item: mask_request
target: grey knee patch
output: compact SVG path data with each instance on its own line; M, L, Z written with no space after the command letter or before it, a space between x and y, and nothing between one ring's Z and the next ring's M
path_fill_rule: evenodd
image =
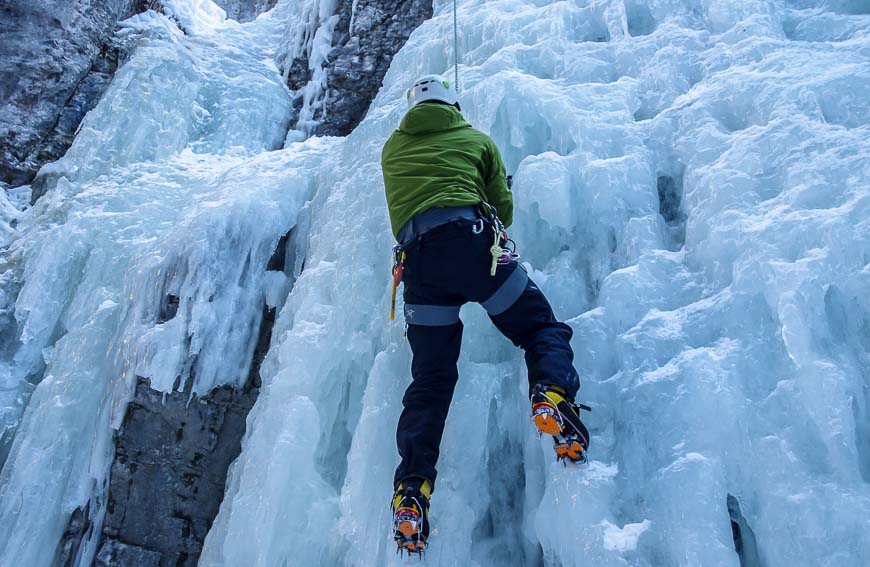
M481 304L491 316L499 315L505 311L517 301L524 291L529 281L528 275L525 270L518 266L499 288L487 299L481 303Z
M426 326L447 326L455 324L459 321L460 306L439 306L433 305L411 304L405 303L404 308L405 320L407 324Z

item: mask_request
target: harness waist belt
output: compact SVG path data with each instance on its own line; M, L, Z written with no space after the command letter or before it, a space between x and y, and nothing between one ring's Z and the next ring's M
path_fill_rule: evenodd
M397 240L402 246L406 246L415 239L436 227L460 219L477 220L480 216L475 205L447 207L437 207L431 208L413 217L401 227L398 233Z

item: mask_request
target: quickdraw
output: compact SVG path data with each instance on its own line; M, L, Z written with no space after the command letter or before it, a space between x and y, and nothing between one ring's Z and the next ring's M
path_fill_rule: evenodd
M392 284L391 301L390 320L395 321L395 311L397 292L398 287L402 280L404 268L404 262L406 258L406 252L400 245L396 245L393 249L394 260L392 270Z
M488 222L492 228L494 233L494 237L493 244L490 249L492 260L490 272L490 276L495 276L498 265L507 265L516 260L521 256L516 252L516 243L508 237L505 227L497 215L494 207L485 201L481 203L480 210L482 215Z

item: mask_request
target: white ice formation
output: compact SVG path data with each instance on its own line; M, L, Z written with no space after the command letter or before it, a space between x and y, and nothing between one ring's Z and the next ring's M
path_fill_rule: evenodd
M459 385L447 426L432 509L433 534L426 565L739 566L732 533L733 499L755 542L743 565L856 566L870 555L870 96L870 8L865 0L459 0L464 110L471 123L494 136L515 179L516 220L512 232L532 276L573 329L582 400L591 405L592 461L587 468L561 467L528 422L522 357L473 305L462 310L466 329ZM0 565L47 565L70 512L102 485L111 456L111 428L118 425L133 374L150 377L155 387L169 391L195 360L195 392L237 379L247 363L263 297L281 308L240 457L231 468L225 500L207 540L200 565L401 565L388 534L390 479L397 460L393 434L410 369L402 325L387 321L390 237L379 165L379 148L405 112L403 91L416 74L452 71L452 2L437 1L435 17L417 30L396 58L366 119L345 139L315 139L282 145L291 101L273 58L278 44L297 45L296 29L312 33L317 0L279 3L269 16L245 25L196 19L197 36L185 37L162 15L136 16L127 26L132 54L62 160L49 167L57 185L7 231L1 276L0 317L4 339L0 375L0 428L18 431L0 480ZM260 271L279 236L294 226L304 267L293 279ZM161 324L155 312L167 291L181 298L178 317ZM214 13L191 0L172 0L179 14Z
M288 131L286 144L303 140L310 136L317 123L315 117L318 112L323 112L327 104L327 57L331 48L332 37L340 17L335 13L338 0L307 0L294 3L294 14L286 20L288 22L284 39L281 44L276 58L282 67L285 82L295 60L300 59L306 62L310 77L306 84L301 88L302 102L293 128Z

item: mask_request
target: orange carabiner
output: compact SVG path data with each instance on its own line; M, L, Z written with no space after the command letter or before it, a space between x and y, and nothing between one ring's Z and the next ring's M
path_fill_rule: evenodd
M393 277L391 299L390 321L395 320L395 309L397 293L397 289L402 280L404 266L404 262L406 255L404 251L402 251L400 256L393 267L392 272Z

